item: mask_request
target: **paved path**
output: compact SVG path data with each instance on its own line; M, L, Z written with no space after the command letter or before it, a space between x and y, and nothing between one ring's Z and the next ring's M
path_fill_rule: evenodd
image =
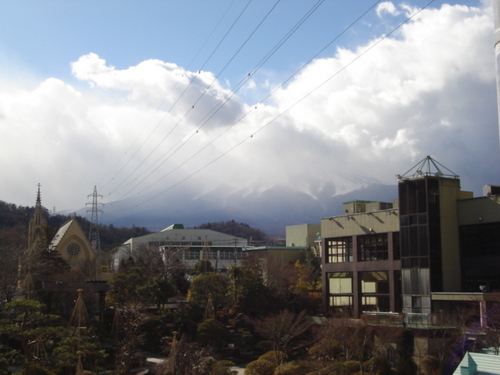
M230 368L233 371L237 371L237 375L244 375L244 368L236 366L234 366Z

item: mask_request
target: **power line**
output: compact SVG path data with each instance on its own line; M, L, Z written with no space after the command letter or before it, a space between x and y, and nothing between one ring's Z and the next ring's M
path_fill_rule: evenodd
M122 210L130 209L146 203L169 191L189 179L214 163L253 137L281 117L316 91L349 67L398 30L434 2L436 0L432 0L425 5L394 28L350 61L350 62L330 76L320 84L292 104L279 114L259 128L248 137L247 137L209 162L181 180L138 204L124 209ZM269 94L264 100L269 98Z
M240 46L215 77L212 81L199 96L194 103L182 117L173 127L163 139L158 143L156 147L151 150L144 160L129 174L128 178L136 172L144 163L165 141L176 128L180 125L199 102L205 95L205 94L213 85L217 81L220 76L244 47L269 16L276 7L281 0L277 0L264 17ZM218 48L229 32L234 26L248 6L250 4L251 0L247 4L247 5L240 14L219 44L216 49ZM111 194L117 190L116 189L109 193ZM210 59L215 51L214 51L207 61ZM184 91L185 92L190 85L188 85ZM157 160L153 165L158 162ZM179 96L178 100L181 98Z
M151 150L144 160L127 176L125 180L109 193L109 195L115 192L119 187L123 185L124 181L132 176L151 156L182 122L195 107L204 96L206 92L210 89L220 76L248 42L269 16L281 0L277 0L264 17L240 46L225 65L214 78L210 84L205 89L188 110L153 150ZM224 36L210 56L208 58L202 68L202 69L211 58L237 22L241 17L250 4L252 0L250 0L245 7L240 13ZM173 107L179 100L190 86L194 80L194 77L189 84L178 98L169 111L162 120L164 119Z
M259 62L245 78L241 81L227 98L209 111L192 129L188 134L187 138L178 148L173 150L169 155L146 176L146 179L174 155L178 151L207 123L251 78L281 47L320 6L325 0L319 0L282 38ZM279 1L278 1L259 24L239 49L233 56L233 59L236 55L274 9ZM152 168L163 159L166 155L165 153L149 167L133 180L136 180L145 173ZM123 195L118 199L121 200L142 183L145 181L141 180ZM218 75L207 89L216 81L218 76L222 73L229 63L229 61L222 71ZM169 133L150 154L152 154L159 146L168 137ZM176 147L183 139L179 139L172 147ZM196 155L213 142L211 142L207 145L194 155ZM130 173L132 174L138 169L137 168ZM183 117L176 126L185 118ZM198 100L204 95L204 92ZM221 133L216 139L222 135ZM191 156L188 160L192 160ZM196 132L194 131L197 126Z
M131 161L159 127L160 125L175 106L191 85L196 77L195 75L186 87L169 109L153 130L130 157L127 161L105 185L104 183L104 187L111 183ZM233 0L212 30L189 64L185 71L188 71L192 63L199 54L222 21L226 16L236 0ZM201 71L211 58L222 42L227 36L236 23L235 20L229 30L227 30L224 36L212 53L209 58L206 59L199 71ZM137 137L122 156L106 175L108 175L123 158L136 142ZM241 12L237 19L238 20L250 4L252 0L250 0ZM156 110L157 113L161 107L162 107L166 100L164 99ZM173 88L174 88L178 85L177 81ZM112 194L114 190L108 194ZM129 175L125 180L131 176Z

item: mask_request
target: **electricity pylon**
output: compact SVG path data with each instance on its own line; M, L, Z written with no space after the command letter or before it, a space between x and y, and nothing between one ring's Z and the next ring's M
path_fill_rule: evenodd
M98 206L104 206L104 204L98 201L99 197L102 200L103 196L97 193L97 189L95 185L93 194L88 195L88 198L92 196L92 202L86 203L87 206L90 205L93 207L86 212L91 212L91 221L89 233L89 240L91 244L92 248L99 258L101 254L100 242L99 229L98 217L98 213L104 213Z

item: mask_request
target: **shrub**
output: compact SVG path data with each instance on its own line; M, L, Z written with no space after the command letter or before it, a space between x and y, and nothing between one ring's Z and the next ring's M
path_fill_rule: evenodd
M278 351L269 351L259 357L259 359L263 359L268 361L276 365L283 363L288 358L286 354L284 352Z
M345 367L344 363L338 362L330 365L325 368L314 371L308 373L308 375L346 375Z
M267 360L263 359L258 359L252 362L251 362L246 366L244 374L247 375L273 375L276 368L276 366L272 363Z
M218 321L214 319L208 319L199 324L196 335L199 341L204 345L210 345L216 347L221 347L225 345L228 337L229 337L229 331L225 325Z
M274 375L299 375L308 374L314 371L320 370L323 366L322 364L316 361L306 360L298 360L291 362L282 364L276 368Z
M271 341L269 340L262 340L264 341L260 341L256 346L256 348L264 352L266 352L272 350L273 345Z
M333 362L343 354L343 350L339 345L338 341L330 338L328 338L320 341L312 346L308 351L310 356L315 359L322 361L324 363Z
M28 373L31 375L56 375L56 373L51 371L48 369L42 366L34 364L27 366L29 367L22 370L22 371L17 374L21 375L25 375Z
M304 373L300 366L292 364L293 363L284 363L286 364L279 365L276 369L274 373L274 375L300 375L304 374Z
M350 360L352 361L348 361L344 362L345 372L348 375L355 374L355 373L360 371L360 362L358 361Z
M364 372L369 372L378 375L391 375L392 373L391 369L391 365L389 361L386 357L381 356L377 356L363 363L363 368Z
M422 373L428 375L428 374L433 375L439 373L440 366L441 364L438 358L430 356L425 356L427 357L422 358L420 362L420 369Z
M236 365L231 361L225 360L221 360L213 364L211 370L210 375L232 375L233 373L230 369L230 367Z

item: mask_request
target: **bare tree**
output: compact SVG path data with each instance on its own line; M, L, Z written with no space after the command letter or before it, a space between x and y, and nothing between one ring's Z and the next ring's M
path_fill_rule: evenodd
M485 330L485 344L489 347L493 348L496 354L498 355L500 351L500 298L493 298L495 299L488 304L488 324Z
M18 271L19 263L26 246L26 229L20 225L15 227L4 229L0 231L0 304L12 301L15 295L18 278Z
M252 321L256 332L272 342L273 350L277 353L282 352L288 355L292 341L299 337L309 329L309 324L305 321L306 313L305 311L298 314L294 314L288 310L284 310L276 314L268 316L262 319L257 319ZM277 356L277 365L281 364L283 360L282 356Z
M155 373L161 375L204 375L209 373L211 367L216 361L209 349L205 348L197 350L197 347L187 341L186 335L181 335L180 340L177 340L177 334L174 332L173 340L170 346L168 358L166 360L155 367Z
M127 303L122 305L118 313L120 317L119 322L115 327L116 341L117 345L116 364L116 374L128 374L132 368L133 362L137 357L137 350L142 343L144 338L144 330L142 326L152 318L140 311L142 306L132 303Z
M165 272L165 267L160 250L159 250L158 246L154 246L146 244L140 244L134 252L133 256L135 263L136 267L143 269L149 277Z

